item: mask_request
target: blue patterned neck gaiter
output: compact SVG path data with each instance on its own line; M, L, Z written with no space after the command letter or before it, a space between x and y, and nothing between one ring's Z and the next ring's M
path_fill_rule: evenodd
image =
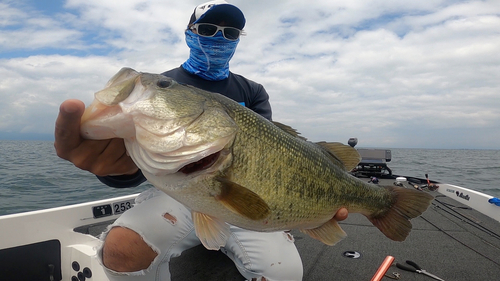
M220 30L214 37L204 37L194 33L190 30L185 31L186 38L186 42L190 50L190 57L182 66L185 70L204 79L212 81L219 81L228 78L229 74L229 62L232 57L239 42L239 40L231 41L224 38Z

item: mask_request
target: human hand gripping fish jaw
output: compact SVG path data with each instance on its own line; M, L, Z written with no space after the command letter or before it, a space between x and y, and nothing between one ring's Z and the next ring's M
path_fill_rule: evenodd
M396 187L379 187L357 179L348 173L361 159L355 148L338 143L312 143L299 136L294 130L283 124L271 122L250 110L223 96L178 83L166 76L138 72L129 68L123 68L109 82L104 89L96 93L94 102L86 109L82 118L81 129L82 137L94 139L123 138L128 152L145 177L156 187L191 209L196 233L206 248L215 250L225 245L230 232L227 223L250 230L266 232L297 229L328 245L333 245L347 236L334 219L335 212L344 206L350 212L358 212L364 215L390 239L397 241L404 241L411 229L410 219L417 217L427 209L433 197L424 192Z

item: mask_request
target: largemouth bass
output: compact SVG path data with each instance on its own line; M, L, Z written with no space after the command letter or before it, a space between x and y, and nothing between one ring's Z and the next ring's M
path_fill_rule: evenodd
M339 208L344 207L350 212L362 213L391 240L404 241L411 229L410 219L418 216L427 209L433 197L424 192L392 186L382 187L359 180L348 173L361 159L355 148L338 143L312 143L301 137L289 126L271 122L227 97L178 83L172 79L161 75L137 72L129 68L123 68L108 83L104 89L95 93L95 99L82 116L81 133L86 138L96 139L123 138L129 154L148 180L156 187L190 208L197 235L207 249L218 249L225 244L230 231L227 223L243 228L256 231L273 231L298 229L330 246L347 236L333 217Z

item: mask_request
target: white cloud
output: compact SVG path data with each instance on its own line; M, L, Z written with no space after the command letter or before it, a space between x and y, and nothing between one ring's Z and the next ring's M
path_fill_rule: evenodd
M77 46L83 44L77 39L81 36L81 32L77 30L66 28L64 22L57 18L51 18L31 9L30 7L26 7L23 3L13 2L0 3L0 16L1 20L0 41L0 47L2 51L23 50L34 50L42 48L53 48L63 46L73 48L78 48Z
M247 18L246 32L231 63L233 71L263 84L270 95L275 119L295 127L311 140L347 141L349 137L358 136L361 145L395 147L485 147L500 148L497 140L500 136L500 86L497 80L500 73L500 4L495 1L308 1L235 1ZM188 56L183 33L191 13L198 1L128 1L68 0L61 12L49 15L33 8L18 8L24 2L7 2L0 5L0 48L9 54L0 58L0 97L4 101L0 106L0 131L33 131L51 133L58 106L66 98L79 98L88 103L95 91L99 90L110 77L124 65L141 71L161 72L180 65ZM479 137L483 143L475 142Z

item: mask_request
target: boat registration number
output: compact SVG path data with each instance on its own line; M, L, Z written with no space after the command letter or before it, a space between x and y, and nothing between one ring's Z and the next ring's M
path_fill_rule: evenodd
M134 201L133 199L131 200L122 201L118 202L114 202L111 204L101 205L92 207L94 218L99 218L114 215L118 215L123 213L127 210L133 207Z
M133 207L134 200L130 200L126 201L118 202L113 203L113 210L115 215L117 214L121 214L127 210Z

